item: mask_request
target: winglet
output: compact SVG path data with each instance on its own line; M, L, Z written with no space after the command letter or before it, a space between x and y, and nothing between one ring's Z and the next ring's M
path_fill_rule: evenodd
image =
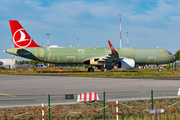
M115 50L110 41L108 40L109 45L111 49L111 51L115 51Z

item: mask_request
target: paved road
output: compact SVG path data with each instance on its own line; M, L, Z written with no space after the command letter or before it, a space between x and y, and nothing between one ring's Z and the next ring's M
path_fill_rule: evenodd
M121 100L126 99L131 99L150 98L150 91L154 89L154 97L169 97L176 96L177 92L180 87L180 78L170 79L172 78L158 79L135 79L113 78L87 78L77 77L55 76L50 76L28 75L0 75L0 107L14 106L27 105L32 105L44 103L47 104L47 95L51 93L51 104L65 103L76 102L77 96L78 93L82 93L95 91L99 93L99 97L102 101L104 95L100 93L106 92L106 100L113 100L117 99ZM73 100L65 100L65 94L75 94Z

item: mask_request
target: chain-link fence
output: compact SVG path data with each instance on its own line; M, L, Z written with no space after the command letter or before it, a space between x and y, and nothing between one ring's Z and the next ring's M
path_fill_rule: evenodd
M155 115L148 112L152 109L152 102L153 104L153 109L164 109L164 113L158 113L158 120L172 120L172 119L176 120L180 119L180 98L177 96L178 90L169 90L163 91L153 91L153 103L151 100L151 91L145 91L123 92L113 92L109 93L109 92L98 93L99 100L94 102L77 102L78 94L63 94L41 95L10 95L12 96L5 95L1 95L0 100L0 119L42 119L42 113L41 104L45 102L45 107L44 111L45 115L45 119L61 119L70 120L85 119L89 120L100 119L98 120L105 119L116 119L116 108L115 101L118 100L118 112L120 120L129 120L140 119L153 120L155 117ZM105 104L104 102L105 99Z

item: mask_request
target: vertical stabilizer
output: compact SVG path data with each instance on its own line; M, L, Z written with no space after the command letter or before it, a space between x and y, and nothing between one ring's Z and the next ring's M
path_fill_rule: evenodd
M38 45L31 39L31 38L21 25L19 23L17 20L9 20L11 30L14 43L15 47L15 48L28 47L42 47Z

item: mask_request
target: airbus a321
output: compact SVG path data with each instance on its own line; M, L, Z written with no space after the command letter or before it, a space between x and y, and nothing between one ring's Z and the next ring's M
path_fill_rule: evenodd
M178 59L170 52L168 50L156 48L114 48L108 39L108 42L110 47L44 47L37 45L24 29L19 23L17 20L9 20L11 30L15 48L11 48L6 50L6 52L21 57L43 62L57 64L83 64L92 66L88 69L88 72L94 72L94 66L98 68L99 70L104 71L110 70L114 68L114 66L116 66L120 69L125 70L130 70L134 69L136 63L137 64L156 64L156 65L172 63Z

